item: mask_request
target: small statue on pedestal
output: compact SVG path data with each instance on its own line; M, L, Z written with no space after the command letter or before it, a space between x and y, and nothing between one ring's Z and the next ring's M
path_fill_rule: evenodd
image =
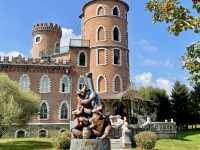
M109 117L103 114L103 106L99 97L95 91L94 88L92 80L92 75L93 74L89 73L84 76L84 79L85 83L81 90L77 92L77 104L76 109L72 111L72 115L74 115L74 127L72 130L72 134L74 138L81 139L102 139L106 138L109 134L111 130L111 123Z

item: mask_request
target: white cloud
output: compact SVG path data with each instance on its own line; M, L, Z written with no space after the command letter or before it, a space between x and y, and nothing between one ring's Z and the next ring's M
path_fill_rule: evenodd
M152 85L152 73L149 72L145 73L147 72L140 74L141 75L136 75L135 79L137 83L139 83L140 86L148 86Z
M0 56L2 57L7 56L12 57L16 57L20 55L23 57L24 57L24 54L18 51L12 51L5 53L7 52L1 51L0 52Z
M69 46L70 39L80 39L81 37L81 36L74 33L73 29L63 28L62 27L62 32L61 43L61 47Z
M154 75L150 72L145 72L141 74L135 76L135 82L138 88L139 87L145 87L150 86L155 87L166 90L169 95L170 93L172 88L173 82L167 79L163 78L154 79L153 76Z
M170 94L173 84L174 83L166 79L160 78L156 80L156 87L163 89L165 89L166 90L168 94Z
M159 51L159 48L158 48L150 43L150 42L144 39L140 39L142 40L134 41L132 42L133 46L139 50L141 50L149 52L155 52Z

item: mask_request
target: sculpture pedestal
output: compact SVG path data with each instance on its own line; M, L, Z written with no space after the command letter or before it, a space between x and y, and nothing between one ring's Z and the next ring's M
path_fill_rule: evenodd
M70 150L111 150L111 146L110 139L102 139L104 140L98 139L72 139L71 142Z

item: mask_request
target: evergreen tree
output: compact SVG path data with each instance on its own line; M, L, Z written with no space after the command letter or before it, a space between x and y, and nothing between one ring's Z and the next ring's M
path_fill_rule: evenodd
M189 123L189 118L190 114L189 109L189 90L186 85L182 84L178 81L176 81L172 90L171 96L172 108L172 118L174 118L178 126L182 128L185 124L187 126Z
M200 86L195 85L193 90L191 91L190 96L190 110L189 108L190 112L190 124L194 125L193 124L197 125L195 124L200 124Z
M142 87L144 88L140 88L139 92L141 96L145 99L152 100L156 105L155 104L156 108L155 109L157 121L164 121L166 119L170 119L170 111L171 107L168 95L167 95L166 91L158 88L148 87Z

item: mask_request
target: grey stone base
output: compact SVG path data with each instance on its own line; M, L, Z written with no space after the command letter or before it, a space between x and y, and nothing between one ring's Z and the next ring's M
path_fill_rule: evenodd
M106 139L102 140L98 139L72 139L71 141L71 145L70 150L111 150L111 146L110 139Z

